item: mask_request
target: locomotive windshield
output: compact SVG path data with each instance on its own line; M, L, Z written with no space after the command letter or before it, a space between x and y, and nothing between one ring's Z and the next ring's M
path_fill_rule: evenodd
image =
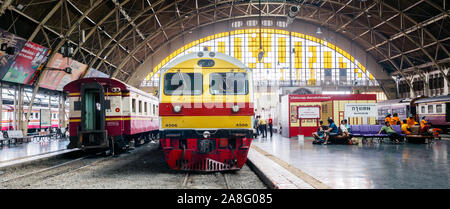
M244 95L248 94L248 81L247 74L245 73L212 73L210 76L210 90L211 94L216 95L221 95L225 94L226 95L233 94L240 95Z
M180 72L176 73L169 73L165 74L164 81L164 93L167 95L201 95L202 93L203 78L202 74L198 73L183 73Z

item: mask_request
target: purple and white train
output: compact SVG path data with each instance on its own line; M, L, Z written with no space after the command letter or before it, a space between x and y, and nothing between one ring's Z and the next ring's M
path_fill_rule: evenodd
M383 123L387 113L398 113L401 120L406 119L407 116L412 115L417 115L416 122L423 116L425 116L426 120L431 123L433 127L440 128L442 129L444 133L450 133L450 95L444 95L446 96L423 97L412 99L403 99L389 100L383 101L378 103L378 116L377 120L379 124Z

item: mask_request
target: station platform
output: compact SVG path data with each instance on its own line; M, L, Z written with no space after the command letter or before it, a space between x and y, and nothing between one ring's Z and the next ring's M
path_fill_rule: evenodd
M306 137L304 141L300 141L296 138L286 138L274 133L273 137L264 138L258 137L252 143L253 148L249 153L249 161L255 155L263 155L290 172L314 188L353 189L412 189L439 188L450 189L450 155L450 140L437 140L430 144L376 144L368 145L364 144L354 145L312 145L312 138ZM275 176L283 175L284 171L275 172ZM283 188L293 188L292 184ZM282 182L286 180L278 180Z
M7 145L0 147L0 168L20 163L31 160L35 160L44 157L48 157L53 153L57 153L61 154L60 152L65 150L70 141L66 139L51 139L53 140L38 141L34 141L26 143L20 144L11 145Z

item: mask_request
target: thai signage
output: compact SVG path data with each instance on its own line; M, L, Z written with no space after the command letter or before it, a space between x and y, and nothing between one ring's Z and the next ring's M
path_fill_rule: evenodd
M345 104L345 106L344 113L346 118L351 117L377 117L378 115L377 104L375 103L347 103L349 104Z
M304 107L300 106L299 108L298 106L298 118L301 119L315 119L320 118L320 108L318 107Z
M41 70L42 64L46 62L49 51L48 49L32 42L28 41L17 56L14 61L9 68L7 72L4 76L2 80L7 81L24 84L30 84L37 70Z
M1 48L0 53L0 78L3 78L4 76L8 71L11 65L14 61L25 45L26 41L26 40L2 29L0 29L0 44Z

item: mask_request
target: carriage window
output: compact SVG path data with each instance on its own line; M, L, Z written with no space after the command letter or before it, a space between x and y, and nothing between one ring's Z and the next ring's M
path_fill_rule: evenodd
M164 81L164 93L167 95L201 95L203 91L203 78L202 74L198 73L183 73L180 72L176 73L169 73L165 74Z
M136 99L132 99L132 105L131 103L132 111L134 114L136 111Z
M222 94L231 94L244 95L248 94L248 81L247 74L245 73L212 73L210 76L210 90L211 94L215 95Z
M156 108L155 105L151 105L153 106L152 111L153 109L153 115L155 115Z
M422 114L425 113L425 106L421 106L421 112Z
M142 113L142 101L139 100L139 113Z
M428 105L428 113L433 113L434 112L433 109L433 105Z
M438 104L437 106L436 104L436 113L442 113L442 104Z
M144 102L144 113L147 114L148 113L147 108L147 102Z
M38 116L38 113L35 113L35 117L37 120Z

